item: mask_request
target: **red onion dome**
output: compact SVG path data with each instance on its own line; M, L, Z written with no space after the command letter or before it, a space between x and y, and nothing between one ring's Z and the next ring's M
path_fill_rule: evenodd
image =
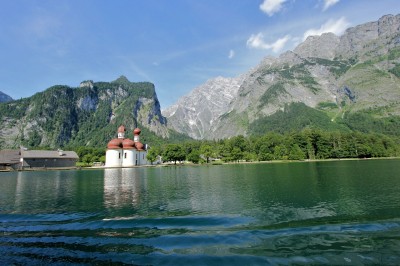
M108 143L107 148L110 149L117 149L122 148L122 139L114 138L116 139L113 139Z
M135 145L134 141L128 138L126 139L124 139L122 143L124 149L131 149L135 147Z
M123 133L127 130L126 129L122 124L118 129L118 133Z
M140 135L141 131L139 128L135 128L133 132L134 135Z
M136 142L135 145L137 150L143 150L144 146L145 145L140 142Z

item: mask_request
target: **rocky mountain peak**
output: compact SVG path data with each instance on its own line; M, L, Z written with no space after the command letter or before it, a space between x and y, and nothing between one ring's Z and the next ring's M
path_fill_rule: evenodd
M211 133L210 131L213 125L220 115L226 113L230 103L236 96L240 86L244 80L244 76L240 76L236 78L227 78L219 76L215 78L208 80L202 85L196 88L189 94L181 98L177 103L163 111L163 115L168 118L168 125L172 127L177 131L182 133L186 133L191 137L197 139L202 139Z
M122 75L120 77L113 81L112 82L112 83L116 83L122 85L127 84L131 83L130 82L126 76Z
M386 15L377 20L379 21L370 22L352 27L346 30L344 34L340 38L340 42L336 50L336 56L343 58L354 58L372 51L381 54L388 52L386 48L392 48L399 45L400 15Z
M79 86L80 88L84 88L86 87L92 89L94 85L93 81L91 80L87 80L89 81L82 81Z
M400 14L395 16L393 15L386 15L379 19L378 22L378 34L379 36L384 35L390 35L396 33L398 33L400 29Z
M309 36L304 42L300 44L294 49L294 53L306 58L309 57L315 57L327 59L333 59L335 56L335 51L339 43L340 38L333 33L325 33L319 36Z

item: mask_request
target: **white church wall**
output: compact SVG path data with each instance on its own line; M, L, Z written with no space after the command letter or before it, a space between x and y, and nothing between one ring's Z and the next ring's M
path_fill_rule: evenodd
M125 167L130 167L135 165L134 159L134 155L135 151L132 149L124 149L123 152L122 166Z
M108 149L106 153L106 167L121 167L122 165L122 158L123 154L122 153L122 149Z

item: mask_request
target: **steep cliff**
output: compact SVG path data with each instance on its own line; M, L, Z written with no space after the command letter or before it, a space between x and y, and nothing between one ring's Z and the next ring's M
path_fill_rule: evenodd
M192 138L199 139L208 138L211 134L220 116L229 111L229 104L236 97L237 92L245 77L244 75L237 78L227 78L219 77L209 80L204 84L196 88L189 94L183 97L174 105L163 111L163 114L170 119L168 119L169 126L178 131L179 132L187 134Z

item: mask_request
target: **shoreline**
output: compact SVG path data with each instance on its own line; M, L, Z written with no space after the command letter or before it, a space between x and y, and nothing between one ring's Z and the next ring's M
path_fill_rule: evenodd
M47 171L74 170L87 170L110 169L138 168L154 167L152 168L163 167L169 167L196 166L219 166L228 165L251 164L267 164L290 163L304 163L323 162L346 161L356 161L379 160L393 160L400 159L400 157L380 157L378 158L346 158L324 159L316 159L294 160L282 160L260 161L254 161L248 162L244 161L234 162L228 162L216 161L206 164L196 164L188 162L173 164L175 163L167 163L151 165L145 165L126 167L116 167L94 166L83 167L81 166L77 167L53 168L41 168L17 169L4 169L0 170L0 172L14 172Z

